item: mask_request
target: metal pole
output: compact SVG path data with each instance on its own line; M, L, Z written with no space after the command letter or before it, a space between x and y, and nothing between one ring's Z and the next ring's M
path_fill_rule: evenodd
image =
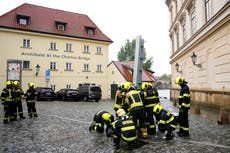
M141 38L141 36L137 36L136 41L135 56L134 69L133 80L133 84L138 88L136 89L141 89L142 77L142 71L144 56L144 39Z

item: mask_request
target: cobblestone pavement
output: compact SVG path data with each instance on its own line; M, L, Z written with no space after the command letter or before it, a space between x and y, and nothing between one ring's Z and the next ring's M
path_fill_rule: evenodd
M175 137L174 140L166 141L162 138L164 136L159 132L155 135L157 136L149 137L146 144L140 143L132 150L127 150L125 143L122 143L120 150L114 150L112 139L102 134L90 133L88 130L89 125L92 120L94 113L102 109L114 113L113 108L113 102L109 101L101 101L97 103L93 102L73 102L49 101L45 102L37 102L36 105L39 117L34 119L28 118L25 103L23 104L24 108L25 120L19 120L9 124L4 124L0 123L0 153L81 153L107 153L118 152L122 153L129 152L137 153L141 152L146 153L150 152L163 153L207 153L211 152L220 153L230 153L230 125L219 125L212 120L209 120L198 115L190 114L189 116L190 130L190 137L188 138ZM161 102L164 108L176 114L177 112L177 108L173 106L171 102L165 99L161 99ZM3 108L1 107L0 116L2 119L2 112Z

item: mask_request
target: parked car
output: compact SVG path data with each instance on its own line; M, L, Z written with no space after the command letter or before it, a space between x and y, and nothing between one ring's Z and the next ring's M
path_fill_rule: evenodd
M54 100L56 96L55 97L55 93L52 88L46 87L35 87L36 92L35 96L35 100L38 100L36 101L41 100Z
M102 92L100 87L95 85L96 84L80 84L78 88L78 89L81 99L86 101L93 100L97 102L101 99L102 95Z
M80 96L78 90L74 89L70 89L64 88L66 89L60 89L60 90L56 92L56 99L59 100L67 101L68 100L78 100L76 101L80 100Z

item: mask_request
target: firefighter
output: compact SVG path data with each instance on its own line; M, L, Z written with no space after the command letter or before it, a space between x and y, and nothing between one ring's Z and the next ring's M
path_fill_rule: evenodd
M155 105L160 103L160 101L158 95L158 91L153 87L151 83L145 82L143 82L141 86L141 93L144 106L146 118L146 123L147 131L149 135L152 135L156 133L156 128L155 121L154 117L153 108Z
M106 133L107 137L111 136L112 132L112 124L110 123L114 122L114 116L109 113L109 112L102 110L100 111L98 111L94 116L93 121L90 126L89 129L89 131L94 131L100 133L104 133L104 124L106 124Z
M113 137L114 145L115 149L118 149L119 147L120 140L122 140L128 143L128 148L131 149L135 142L137 138L136 128L134 123L131 117L129 117L126 113L124 109L118 109L116 113L118 117L118 121L117 119L113 124Z
M190 93L189 88L187 84L187 83L183 77L177 77L175 81L176 84L180 85L181 88L179 96L179 106L178 104L179 112L178 120L180 131L177 133L180 137L189 136L189 127L188 116L188 112L190 108Z
M16 120L13 115L13 111L14 95L13 85L12 83L9 79L6 83L6 87L2 90L1 97L2 105L4 106L3 115L3 123L6 124L10 122L8 121L14 121Z
M25 95L26 97L26 101L28 110L28 114L30 118L34 117L38 117L35 105L35 98L36 90L34 88L34 83L30 82L28 85L29 89L27 90Z
M140 91L136 90L134 86L130 83L128 82L124 84L124 89L127 91L126 95L125 102L128 107L128 111L129 113L132 117L135 125L137 129L139 128L141 132L142 138L147 138L147 129L145 124L146 118L145 120L145 115L143 103L140 95Z
M125 92L126 91L122 90L122 87L125 85L121 84L118 88L116 92L114 104L114 109L115 113L118 109L121 109L119 108L126 109L124 108L125 98Z
M16 106L14 114L17 119L17 114L18 112L18 116L22 119L25 119L24 115L23 117L23 113L22 100L21 99L24 94L23 90L20 88L20 84L19 81L14 81L14 85L15 97L15 104Z
M158 104L154 106L153 111L156 117L157 122L158 126L158 130L163 133L164 133L166 137L165 140L169 140L173 139L174 135L173 136L173 131L176 129L177 125L176 120L174 116L174 115L167 111L163 109L163 107L159 104Z

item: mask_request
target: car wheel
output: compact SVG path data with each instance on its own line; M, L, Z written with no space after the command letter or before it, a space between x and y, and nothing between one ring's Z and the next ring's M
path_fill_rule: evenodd
M85 96L84 99L84 101L88 102L89 100L87 96Z
M99 102L100 99L95 99L96 102Z

